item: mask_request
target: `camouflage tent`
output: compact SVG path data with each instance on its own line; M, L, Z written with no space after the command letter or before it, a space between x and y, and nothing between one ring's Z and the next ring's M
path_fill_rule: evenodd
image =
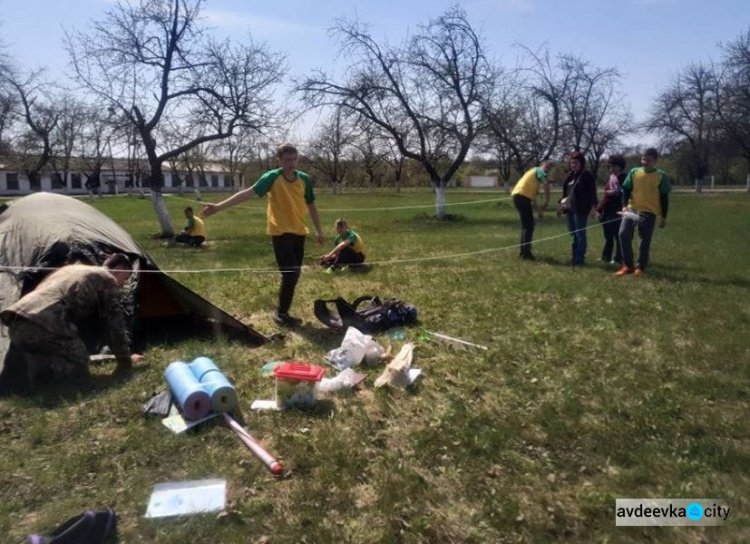
M153 261L120 226L90 205L71 197L50 193L35 193L0 206L0 309L8 307L36 286L50 270L75 261L100 265L108 253L121 252L129 255L144 274L134 275L126 291L131 315L129 320L134 346L139 349L152 338L172 338L177 335L220 333L241 338L250 343L258 345L268 341L267 337L228 314L160 270ZM11 347L6 328L0 324L0 386L19 372L18 358ZM78 324L79 331L93 352L97 350L97 321Z

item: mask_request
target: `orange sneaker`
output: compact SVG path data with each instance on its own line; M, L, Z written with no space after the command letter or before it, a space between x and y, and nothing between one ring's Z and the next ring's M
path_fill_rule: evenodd
M621 267L618 271L613 274L618 277L633 273L633 270L626 266Z
M644 270L640 268L636 268L634 272L634 275L637 276L642 276L645 274Z

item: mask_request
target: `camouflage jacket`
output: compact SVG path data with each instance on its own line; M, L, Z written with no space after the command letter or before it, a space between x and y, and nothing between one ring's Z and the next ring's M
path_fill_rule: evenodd
M119 362L130 361L129 339L121 302L121 292L113 275L101 267L76 264L60 268L47 276L34 290L0 313L4 322L10 314L21 316L37 324L53 333L68 336L78 336L76 324L85 318L95 315L106 324L109 346Z

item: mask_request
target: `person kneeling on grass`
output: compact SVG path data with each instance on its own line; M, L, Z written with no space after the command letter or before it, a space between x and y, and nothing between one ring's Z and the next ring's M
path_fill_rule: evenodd
M79 333L78 326L85 318L95 317L104 322L109 346L116 358L118 372L130 369L132 362L143 360L143 355L131 353L128 331L125 322L125 313L120 296L121 289L127 282L133 272L131 262L126 255L119 253L108 257L101 267L78 264L64 266L46 276L37 287L0 313L0 319L7 328L10 341L20 352L23 357L27 372L27 386L33 388L39 376L88 375L89 352Z
M364 263L365 258L364 249L364 245L360 236L354 231L350 229L344 219L338 219L335 224L337 235L334 240L335 246L329 253L321 257L321 265L333 268L348 265L360 265Z
M187 207L184 211L187 223L183 231L174 238L176 243L186 244L192 247L199 247L205 242L206 236L206 232L204 224L201 218L195 216L192 207Z

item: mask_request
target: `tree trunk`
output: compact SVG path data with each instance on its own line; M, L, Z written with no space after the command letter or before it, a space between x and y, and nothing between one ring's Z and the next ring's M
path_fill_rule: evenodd
M194 187L194 191L196 198L196 200L201 201L202 201L202 193L201 195L200 189L198 185L195 185ZM199 183L200 185L200 180Z
M702 180L698 178L696 178L695 183L695 192L700 194L701 192L702 194Z
M750 172L748 172L746 178L746 190L749 194L750 192Z
M28 182L29 180L30 190L33 192L39 192L41 189L41 177L39 172L32 172L27 174Z
M436 181L434 180L431 182L436 195L436 215L438 219L445 219L445 211L446 187L447 183L439 180Z
M174 231L171 225L169 213L164 200L162 192L163 182L163 178L162 163L149 164L151 169L149 183L151 191L152 203L160 225L161 231L160 237L165 238L170 238L174 236Z

